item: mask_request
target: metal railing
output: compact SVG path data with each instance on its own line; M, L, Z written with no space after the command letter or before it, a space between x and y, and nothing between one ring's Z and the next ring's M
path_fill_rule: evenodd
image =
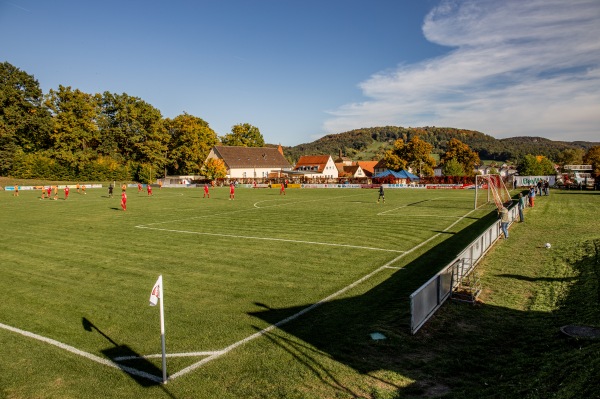
M411 333L415 334L445 301L451 296L454 289L459 285L463 278L470 274L478 263L493 245L502 235L500 221L498 220L491 225L479 236L472 242L452 261L433 277L410 295L411 319ZM509 213L511 221L509 225L514 221L518 219L518 208L515 206L509 209Z

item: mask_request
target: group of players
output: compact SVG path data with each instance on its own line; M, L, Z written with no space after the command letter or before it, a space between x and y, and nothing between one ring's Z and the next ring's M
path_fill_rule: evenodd
M51 186L43 186L41 190L42 194L40 199L52 199L57 200L59 195L59 189L57 185ZM127 208L127 196L126 192L127 186L124 182L121 186L121 207L124 212ZM235 200L235 183L231 183L229 187L229 200ZM86 186L78 183L76 186L77 193L82 194L86 194ZM203 188L204 193L203 198L210 198L209 186L206 183ZM70 186L64 186L64 200L68 199L70 192ZM114 188L113 183L110 183L108 187L108 196L112 199ZM152 196L153 194L151 184L146 184L147 196ZM19 196L19 186L15 185L13 189L13 196ZM141 183L137 183L138 194L143 191L143 187ZM285 195L285 185L281 184L280 194ZM162 182L159 182L159 188L162 188Z
M127 208L127 196L126 192L127 186L124 182L121 187L122 192L121 197L121 207L124 212ZM111 199L113 197L113 193L114 187L112 183L108 186L108 195ZM153 196L153 193L151 184L146 184L147 196ZM143 191L143 187L141 183L138 183L137 186L138 190L138 194ZM159 188L163 189L162 188L162 183L159 183Z
M55 186L42 187L41 192L42 193L40 198L41 200L46 199L51 199L57 200L59 191L58 186L54 185ZM86 194L86 186L78 183L76 186L77 193L82 194ZM70 192L70 187L65 185L64 190L64 200L68 199ZM19 196L18 186L15 186L13 195Z

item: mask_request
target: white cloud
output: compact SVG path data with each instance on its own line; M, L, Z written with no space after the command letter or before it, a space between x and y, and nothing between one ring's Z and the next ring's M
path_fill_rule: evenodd
M423 23L423 33L430 42L453 47L446 55L409 65L401 65L392 70L376 73L359 85L367 101L347 104L331 112L332 118L325 122L324 129L330 134L362 127L389 125L410 126L447 126L479 130L499 138L523 135L548 137L552 139L600 141L600 20L600 3L596 0L507 0L503 1L481 0L453 1L447 0L431 11Z

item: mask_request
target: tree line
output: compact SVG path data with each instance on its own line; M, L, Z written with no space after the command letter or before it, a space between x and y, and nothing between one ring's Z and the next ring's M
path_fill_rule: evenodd
M164 118L159 110L138 97L107 92L91 94L63 85L44 94L35 77L6 62L0 64L0 175L18 178L33 178L67 180L122 180L151 181L165 173L183 175L201 174L209 151L215 144L264 147L264 140L258 128L247 123L241 123L233 126L231 132L220 137L203 118L184 113L173 118Z
M583 157L592 147L600 145L600 143L578 141L574 142L556 141L538 137L518 137L499 139L477 131L445 127L406 127L384 126L357 129L343 133L327 135L313 142L285 148L286 153L293 161L300 156L326 153L331 154L337 154L340 150L345 154L352 154L359 157L375 144L380 143L378 153L366 155L369 160L373 156L378 158L383 157L386 151L392 148L396 140L401 139L406 142L417 136L424 142L431 144L432 148L432 153L441 156L445 153L449 143L452 139L456 139L469 146L483 160L494 160L498 162L509 162L516 165L523 163L527 155L534 156L542 156L554 163L561 164L574 164L581 163Z
M121 180L151 181L165 174L188 175L203 174L214 178L223 175L223 165L214 162L203 164L213 145L264 146L265 142L258 128L247 123L234 125L230 132L220 137L203 118L184 113L173 118L164 118L159 110L138 97L107 92L91 94L63 85L44 94L33 76L8 63L0 63L0 175L21 178L100 181ZM431 175L436 162L430 155L438 155L445 174L455 176L470 175L475 165L479 165L482 159L509 161L519 166L521 174L542 175L553 173L553 164L574 164L589 163L594 165L596 175L600 174L600 148L597 143L581 142L568 143L533 137L519 137L498 140L478 131L441 127L404 127L386 126L359 129L325 136L315 142L284 148L288 160L293 164L303 155L350 153L355 155L376 143L382 144L368 159L384 159L390 168L398 170L410 167L423 175Z

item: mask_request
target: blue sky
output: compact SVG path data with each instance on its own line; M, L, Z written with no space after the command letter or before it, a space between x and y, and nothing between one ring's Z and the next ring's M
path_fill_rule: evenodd
M241 0L149 1L0 0L0 62L6 61L35 77L45 93L61 85L91 93L123 93L143 99L170 119L184 112L203 118L220 136L230 132L233 125L247 122L259 128L267 143L290 145L311 142L324 135L373 126L444 126L477 130L496 137L539 136L557 140L600 141L600 0Z

